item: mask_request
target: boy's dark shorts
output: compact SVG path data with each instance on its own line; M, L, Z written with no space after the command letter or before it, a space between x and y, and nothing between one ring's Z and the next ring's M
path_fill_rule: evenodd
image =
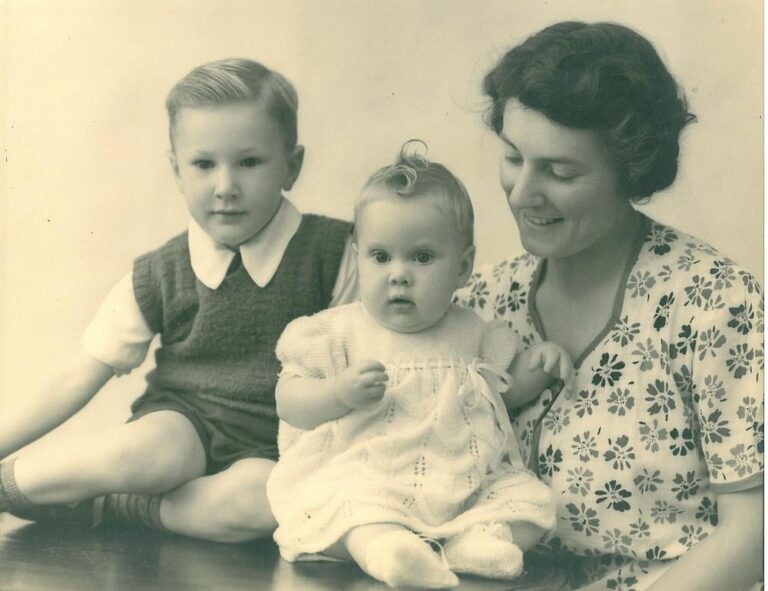
M129 422L134 421L152 412L170 410L184 415L196 430L206 454L206 475L219 473L240 459L249 458L263 458L276 461L278 456L277 437L277 420L274 407L249 401L231 400L218 397L164 391L148 393L135 401L131 408L132 412Z

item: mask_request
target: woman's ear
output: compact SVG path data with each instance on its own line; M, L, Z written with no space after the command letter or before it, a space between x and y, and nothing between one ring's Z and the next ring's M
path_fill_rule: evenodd
M297 179L302 169L305 151L303 145L296 145L289 156L288 161L289 169L282 187L286 191L290 191Z
M461 256L459 277L457 283L456 289L463 287L469 279L473 271L476 249L474 245L469 245L464 251Z

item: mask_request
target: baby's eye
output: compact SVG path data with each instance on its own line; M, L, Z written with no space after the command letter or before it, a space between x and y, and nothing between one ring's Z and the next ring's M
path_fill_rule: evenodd
M420 264L428 264L434 260L434 255L429 252L418 252L414 257L415 261Z
M523 163L523 158L519 153L515 152L507 152L505 155L505 160L512 164L518 165Z
M194 167L204 170L210 169L215 166L214 162L209 160L197 160L192 163Z
M372 258L378 263L381 264L385 263L389 261L389 256L387 252L381 251L375 251L371 253Z
M242 166L247 167L255 167L261 162L260 159L253 157L248 157L250 158L246 158L241 161Z

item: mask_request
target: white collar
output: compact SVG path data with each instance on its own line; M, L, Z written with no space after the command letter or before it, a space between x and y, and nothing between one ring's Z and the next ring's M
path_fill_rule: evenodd
M301 222L301 214L288 199L283 198L280 207L268 225L249 240L239 247L243 265L254 282L260 287L266 286L275 274L289 243L298 229ZM216 289L220 286L235 255L234 251L212 239L192 218L188 230L188 241L192 268L197 278L210 289Z

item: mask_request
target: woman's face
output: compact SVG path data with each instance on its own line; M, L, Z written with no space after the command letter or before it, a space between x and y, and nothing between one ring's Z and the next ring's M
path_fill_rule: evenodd
M547 258L566 258L583 253L601 244L610 245L622 229L632 209L628 200L619 194L617 174L595 131L565 127L552 121L540 112L525 107L515 99L511 99L505 108L503 128L500 135L506 146L500 165L500 180L519 229L523 246L532 254Z

